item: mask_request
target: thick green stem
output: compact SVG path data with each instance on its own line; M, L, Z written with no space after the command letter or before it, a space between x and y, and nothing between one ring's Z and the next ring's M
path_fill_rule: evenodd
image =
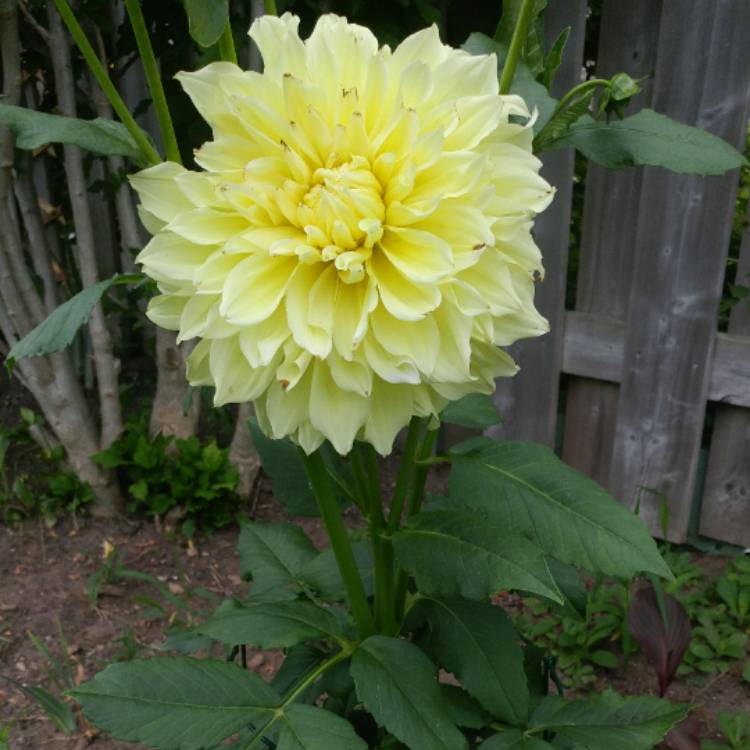
M264 0L264 10L266 15L274 15L274 16L278 15L276 4L276 0Z
M53 0L54 5L76 43L93 74L119 118L130 134L142 153L146 162L153 165L160 163L162 159L144 132L135 121L130 112L89 42L66 0Z
M427 460L432 456L438 435L438 429L428 430L420 446L417 458L417 467L407 506L407 519L420 511L424 494L426 481L431 463ZM403 620L404 608L408 585L408 575L404 570L399 568L396 576L395 593L395 620L397 624Z
M394 589L394 574L393 555L390 542L384 538L385 522L379 480L379 474L376 454L371 445L357 444L355 453L362 465L364 478L366 484L364 490L368 495L368 518L374 565L374 601L375 621L378 632L385 633L392 631L395 624L393 603Z
M181 157L156 58L150 40L139 0L125 0L128 14L134 34L151 95L165 150L167 160L181 164Z
M407 494L414 471L414 462L419 444L420 431L424 420L413 416L410 423L400 464L396 485L388 519L387 534L393 534L399 526Z
M510 45L503 68L499 86L500 94L508 94L510 90L517 65L527 38L528 30L533 14L535 0L524 0L516 21L515 29L512 36Z
M375 632L374 623L347 533L336 498L332 490L326 467L321 454L317 451L309 456L300 450L304 466L318 504L342 578L355 622L361 638L366 638Z
M606 79L596 79L590 79L579 84L567 92L558 102L554 109L549 121L550 122L561 112L567 108L571 102L580 98L593 89L600 87L607 87L611 85L610 81Z
M238 62L230 21L228 19L224 30L219 40L218 44L220 56L223 61L233 63L237 66Z

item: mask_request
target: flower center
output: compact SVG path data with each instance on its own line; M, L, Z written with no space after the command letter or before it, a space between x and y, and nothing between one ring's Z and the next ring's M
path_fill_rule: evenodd
M372 172L368 160L361 156L354 156L347 161L341 161L332 153L324 167L320 167L313 172L302 196L298 201L293 223L305 232L309 245L319 249L322 260L335 263L342 279L347 283L356 283L365 277L365 261L370 257L373 247L382 236L385 211L382 186ZM302 193L301 186L297 185L298 195Z

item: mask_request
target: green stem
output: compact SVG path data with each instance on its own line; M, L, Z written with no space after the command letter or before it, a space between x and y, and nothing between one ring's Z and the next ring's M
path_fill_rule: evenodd
M238 63L231 26L229 19L228 19L224 30L218 42L218 46L221 60L237 65Z
M366 638L375 632L374 623L347 533L336 498L332 490L325 464L319 450L307 456L304 451L299 451L320 510L342 578L355 622L361 638Z
M390 542L384 538L385 522L379 480L379 474L376 454L372 446L358 443L355 450L363 456L364 476L368 486L369 504L368 518L374 565L374 602L375 620L378 632L390 633L395 625L393 602L394 584L393 554Z
M559 100L554 109L549 121L550 122L561 112L568 107L571 102L586 94L591 90L601 86L610 86L611 82L606 79L600 79L596 78L585 81L570 90Z
M438 429L428 430L424 437L417 456L417 467L407 507L407 519L420 511L424 494L426 481L430 466L427 461L433 453L438 434ZM408 574L400 567L396 575L395 594L395 621L398 623L402 622L404 615L404 607L408 586Z
M276 0L264 0L264 11L266 15L274 15L274 16L278 15L276 4Z
M322 663L306 677L292 690L278 707L274 709L272 716L258 729L253 737L243 750L252 750L272 726L283 717L285 709L290 705L326 671L345 659L349 658L353 651L353 646L343 649L333 656Z
M399 526L407 493L414 471L414 462L419 444L419 438L423 420L414 416L410 423L400 465L393 499L388 519L387 531L389 535L394 533Z
M135 37L141 60L151 95L164 146L167 160L180 164L182 163L181 157L157 62L149 36L139 0L125 0L128 14Z
M139 127L96 54L66 0L52 0L55 6L93 74L119 118L141 151L147 163L151 165L161 163L161 157L149 140L143 130Z
M500 83L500 88L499 93L502 95L509 93L517 65L527 38L528 30L532 18L535 0L524 0L519 12L509 48L503 68Z

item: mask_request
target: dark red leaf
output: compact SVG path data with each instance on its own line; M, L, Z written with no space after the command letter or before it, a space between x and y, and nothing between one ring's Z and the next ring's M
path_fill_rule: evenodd
M688 717L673 727L664 739L664 746L670 750L701 750L700 739L705 730L705 725L701 717L695 713L691 713Z
M667 624L662 618L656 592L651 584L638 590L632 598L629 614L629 629L657 673L660 695L663 696L672 680L691 640L691 624L685 609L678 601L668 594L664 593L664 601L667 618Z

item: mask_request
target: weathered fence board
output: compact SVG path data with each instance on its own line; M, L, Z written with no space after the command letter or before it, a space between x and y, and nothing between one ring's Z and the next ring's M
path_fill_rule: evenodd
M576 292L576 310L625 320L633 270L636 221L643 169L633 169L614 172L590 163L587 169L580 258ZM644 91L635 98L634 109L649 106L654 73L661 6L661 0L634 0L625 4L618 0L606 0L603 4L596 72L598 77L609 77L623 70L638 78L645 78ZM571 379L568 383L562 458L604 485L608 485L617 411L618 387L611 383L594 380ZM614 382L619 380L618 376L605 378Z
M698 462L716 331L716 312L721 294L738 174L706 178L677 175L653 168L644 174L639 208L635 268L627 321L628 329L609 486L621 500L632 505L643 488L651 492L642 495L641 512L655 531L659 528L659 497L666 498L670 509L669 538L686 541ZM748 112L747 90L750 83L750 44L746 43L750 21L750 4L741 0L672 0L663 7L657 52L658 62L653 95L654 108L684 122L692 123L711 131L740 146L746 132Z
M700 530L702 534L740 545L750 546L750 410L727 405L725 400L717 406L701 508ZM735 306L730 315L729 334L747 336L748 349L739 361L750 370L750 304L745 300ZM746 286L750 283L750 227L743 236L735 282ZM740 390L750 406L750 381L742 389L730 386L727 391Z
M562 357L562 336L548 335L539 339L517 343L510 350L523 372L523 378L499 380L495 398L505 422L493 431L496 436L509 436L554 445L560 372ZM573 150L545 153L542 174L558 189L552 205L538 218L535 227L535 236L545 259L545 282L537 287L537 307L549 321L553 331L562 330L563 322L574 162ZM583 0L569 0L564 3L550 3L545 16L548 41L553 40L563 27L571 26L572 30L561 67L556 77L552 92L559 96L581 80L587 2Z

